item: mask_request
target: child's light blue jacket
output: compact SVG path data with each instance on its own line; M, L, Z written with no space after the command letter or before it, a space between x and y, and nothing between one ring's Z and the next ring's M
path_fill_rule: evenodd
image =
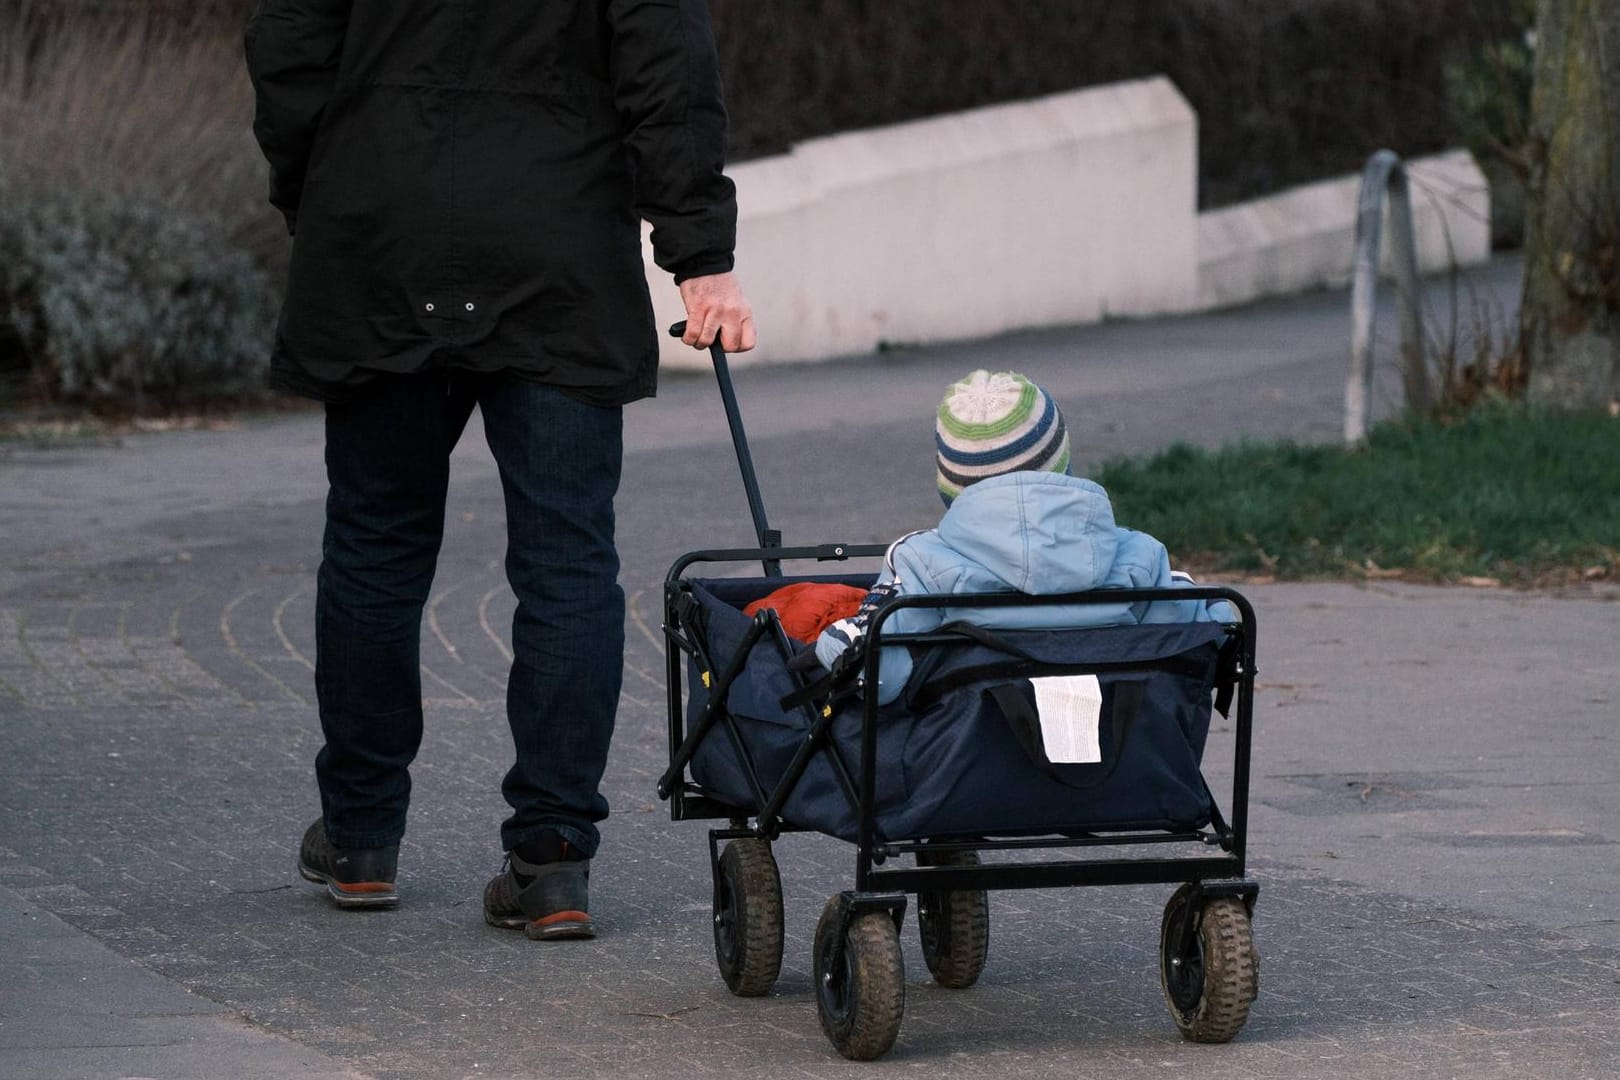
M935 529L911 534L892 545L877 587L894 583L898 594L967 594L1014 590L1037 596L1106 588L1173 587L1191 582L1172 578L1166 547L1150 535L1116 526L1107 493L1093 481L1057 473L1021 471L977 481L955 499ZM992 608L957 607L904 609L883 621L884 634L925 632L949 621L963 620L994 628L1047 628L1189 621L1232 621L1233 615L1225 602L1169 601ZM911 657L903 647L885 648L880 667L878 701L886 704L899 695L912 668ZM866 630L864 615L838 622L821 634L815 646L818 659L828 666Z

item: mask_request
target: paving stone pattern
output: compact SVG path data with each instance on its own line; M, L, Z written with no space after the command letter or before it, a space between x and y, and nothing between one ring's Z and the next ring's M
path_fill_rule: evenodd
M625 688L606 789L614 808L593 875L592 905L604 933L594 942L539 945L482 924L481 884L499 868L500 779L511 757L502 700L512 603L501 573L499 490L486 468L457 479L443 559L424 626L422 669L428 721L401 863L402 906L392 912L338 913L293 868L296 839L315 812L312 680L313 561L321 518L317 475L302 499L214 498L130 530L123 558L74 535L0 556L0 886L154 973L370 1077L849 1076L818 1028L808 965L815 920L828 895L853 884L852 848L823 836L790 835L777 844L787 907L787 949L780 983L765 999L732 998L714 969L705 825L671 822L652 789L667 760L658 583L674 552L747 540L727 446L710 434L705 445L632 454L621 509L629 612ZM1322 868L1276 858L1257 834L1253 872L1263 885L1255 926L1262 990L1246 1030L1228 1047L1191 1046L1178 1038L1157 985L1156 938L1166 887L992 893L991 962L977 987L943 990L928 980L910 915L904 936L907 1008L898 1046L863 1075L1127 1077L1184 1073L1208 1078L1337 1076L1608 1077L1620 1072L1620 948L1512 919L1336 879ZM784 515L800 538L862 540L891 535L930 509L926 489L856 516L801 500ZM926 460L892 481L893 440L840 432L867 474L861 495L926 474ZM1339 779L1298 776L1273 801L1296 814L1345 814ZM767 491L784 491L803 465L798 435L765 436ZM1403 791L1429 808L1456 794L1413 773L1369 776L1368 791ZM1589 836L1569 858L1610 858L1609 841ZM1289 704L1296 686L1266 690L1268 707ZM280 421L307 441L310 421ZM817 521L852 531L812 533ZM5 465L30 468L24 449Z

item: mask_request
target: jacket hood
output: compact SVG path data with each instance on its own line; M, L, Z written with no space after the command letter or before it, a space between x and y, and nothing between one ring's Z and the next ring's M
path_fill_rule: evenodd
M1018 590L1034 595L1087 590L1101 585L1115 563L1120 541L1109 499L1103 488L1091 480L1053 473L1022 471L993 477L971 485L956 498L941 520L937 531L942 540Z

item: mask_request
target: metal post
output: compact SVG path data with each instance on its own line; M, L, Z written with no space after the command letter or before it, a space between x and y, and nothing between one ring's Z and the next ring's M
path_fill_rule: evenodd
M1404 165L1394 151L1380 150L1369 159L1363 171L1356 226L1356 247L1351 296L1351 349L1345 396L1344 438L1347 444L1359 443L1366 435L1368 402L1371 393L1374 327L1381 238L1386 192L1390 199L1390 227L1401 331L1401 358L1403 385L1408 409L1426 410L1430 399L1418 298L1418 272L1409 183Z

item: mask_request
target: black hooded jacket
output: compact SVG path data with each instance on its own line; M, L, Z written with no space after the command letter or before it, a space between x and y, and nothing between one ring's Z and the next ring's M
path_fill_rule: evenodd
M341 400L377 373L448 367L513 371L597 404L619 404L654 393L658 345L640 252L640 218L651 222L655 261L678 280L731 270L736 214L733 186L722 173L727 126L706 0L261 0L246 29L246 55L257 103L254 131L271 167L271 199L294 234L288 289L272 360L272 386L321 400Z

